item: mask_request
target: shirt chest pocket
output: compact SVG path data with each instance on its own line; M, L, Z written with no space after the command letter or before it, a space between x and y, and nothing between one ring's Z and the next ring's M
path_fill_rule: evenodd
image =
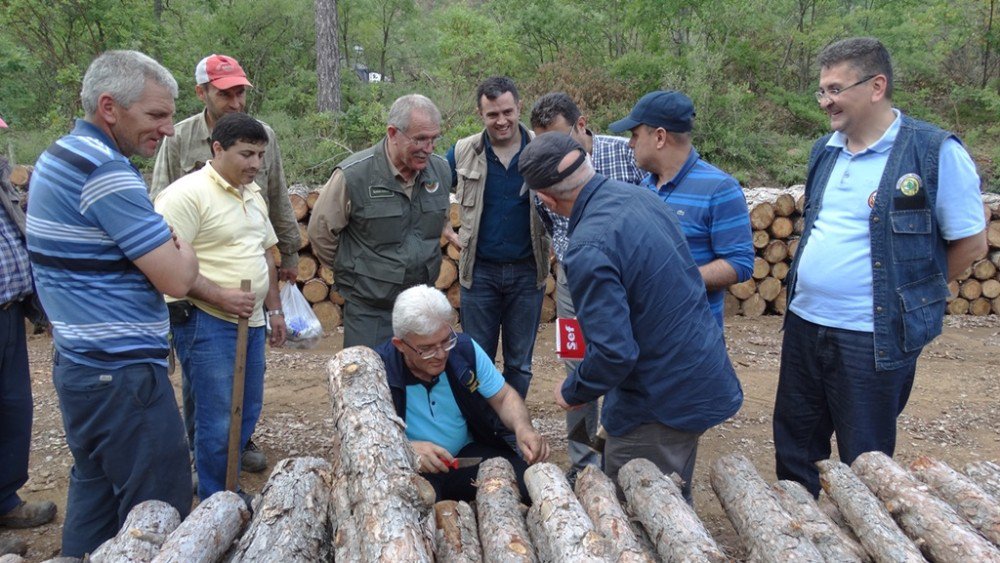
M927 209L896 211L889 212L892 231L891 241L894 262L905 262L927 260L932 260L932 244L931 211Z
M352 214L357 216L361 224L361 238L368 241L374 246L390 244L398 244L402 241L403 233L403 225L401 224L403 212L401 203L394 197L387 198L375 198L368 201L359 209L352 210Z
M440 238L443 228L444 221L448 220L449 197L439 186L440 194L434 194L438 197L425 197L420 200L420 214L418 219L420 230L424 239L436 239Z

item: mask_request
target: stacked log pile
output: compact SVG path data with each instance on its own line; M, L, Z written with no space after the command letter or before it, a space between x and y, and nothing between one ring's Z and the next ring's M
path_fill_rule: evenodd
M750 216L753 244L756 253L752 277L748 280L730 287L725 297L725 315L740 315L754 317L766 314L783 315L787 304L785 280L799 243L804 225L802 214L804 205L803 186L794 186L786 189L758 188L745 190ZM983 194L984 212L988 222L987 237L989 248L988 255L977 261L948 286L951 292L947 307L947 314L980 316L1000 313L1000 194Z
M307 232L309 218L319 194L317 190L310 191L305 185L297 184L289 188L289 198L298 224L302 242L299 252L298 285L327 332L341 325L344 300L334 287L334 272L321 264L312 249ZM434 285L446 294L451 305L457 311L460 306L460 286L458 280L458 265L460 250L442 236L441 241L442 263L439 275ZM546 282L545 295L543 299L541 321L548 322L554 321L556 308L554 299L555 283L554 274L550 274ZM453 202L450 209L449 218L452 229L457 233L460 224L458 204Z
M830 502L824 509L797 483L783 482L768 485L747 458L735 453L712 462L710 483L738 535L739 552L728 554L721 549L692 508L683 499L675 477L663 475L649 460L634 459L620 470L617 485L593 467L581 473L573 490L559 467L548 463L535 464L524 475L530 499L521 499L511 463L501 458L486 459L478 469L476 503L434 501L433 487L417 473L417 459L404 434L404 423L396 416L380 359L370 348L356 347L339 352L327 365L334 423L332 463L310 458L286 459L277 465L249 517L243 499L225 491L205 500L181 523L172 507L153 501L136 506L120 533L94 552L93 560L172 561L344 561L565 562L729 561L740 555L754 561L968 561L1000 563L1000 501L994 494L1000 467L990 461L971 464L961 474L939 461L921 456L907 470L883 454L872 452L860 456L851 467L829 459L819 463L821 484Z

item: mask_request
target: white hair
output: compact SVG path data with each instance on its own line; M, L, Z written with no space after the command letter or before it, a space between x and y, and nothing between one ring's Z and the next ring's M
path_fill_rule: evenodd
M425 285L418 285L405 290L396 298L392 314L392 323L394 336L401 339L409 335L429 336L440 330L442 326L446 325L450 326L454 317L454 311L444 294L435 288Z
M148 80L152 80L169 90L174 99L178 94L178 86L176 81L168 70L152 58L138 51L119 50L105 52L96 58L89 66L83 78L80 97L83 108L88 117L94 116L98 108L98 99L103 94L109 94L120 105L127 108L140 99L145 89Z
M388 115L387 124L405 132L408 130L413 112L418 111L424 112L435 124L440 124L441 118L440 112L434 103L428 97L418 94L410 94L399 97L392 105Z

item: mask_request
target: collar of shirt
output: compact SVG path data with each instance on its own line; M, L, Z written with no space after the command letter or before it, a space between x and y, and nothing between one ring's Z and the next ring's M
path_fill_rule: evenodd
M648 173L643 179L640 185L648 188L657 193L663 194L671 192L680 184L695 165L701 156L699 154L693 146L688 156L683 165L673 177L661 187L657 188L658 178L654 173Z
M530 138L528 131L519 122L518 127L521 134L521 142L520 147L515 157L511 159L512 163L527 144ZM494 152L488 132L484 130L483 133L484 143L484 147L487 152L488 158L499 159Z
M252 194L260 192L259 186L254 182L242 186L242 190L231 184L211 165L212 161L210 159L204 168L209 178L220 188L244 200L252 198Z
M211 139L211 133L207 121L207 108L199 114L200 118L195 121L197 127L191 131L191 137L197 139L203 139L211 147L212 140Z
M856 155L850 152L847 147L847 137L841 132L835 131L827 143L827 148L838 148L848 155L855 156L869 152L887 152L892 148L901 126L901 112L894 107L892 110L895 116L894 120L879 139L874 143Z
M131 160L120 152L115 142L102 130L92 123L83 119L77 119L71 135L91 137L104 144L116 154L126 160L135 172L141 176L141 172L132 164Z

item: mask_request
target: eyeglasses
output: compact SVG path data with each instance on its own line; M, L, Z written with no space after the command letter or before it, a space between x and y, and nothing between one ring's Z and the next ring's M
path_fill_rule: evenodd
M879 75L870 75L850 85L843 88L832 88L828 90L821 89L817 90L814 94L818 102L823 102L827 97L831 99L854 87L865 83Z
M453 329L450 329L451 333L450 337L442 343L430 346L418 348L401 339L404 344L419 355L422 359L427 360L434 358L436 356L439 349L443 352L446 353L455 348L458 338Z
M423 136L411 137L401 130L397 129L398 133L407 139L416 146L421 147L426 146L432 149L443 138L440 134L432 137Z

